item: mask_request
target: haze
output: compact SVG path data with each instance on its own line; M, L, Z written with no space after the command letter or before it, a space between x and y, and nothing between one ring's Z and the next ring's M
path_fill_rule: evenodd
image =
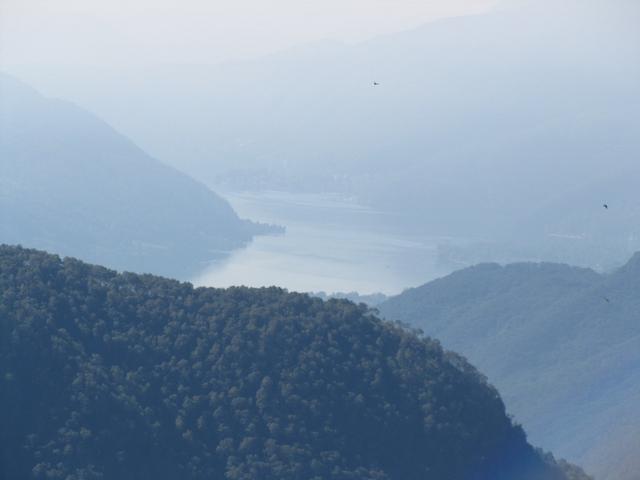
M2 69L21 78L48 96L70 100L99 116L158 160L171 164L229 198L243 218L290 227L287 241L258 240L223 268L198 277L198 283L226 286L234 283L279 284L293 289L328 290L335 288L392 293L476 261L555 260L606 270L624 263L640 244L637 222L629 222L637 213L633 186L624 183L636 173L640 139L637 102L640 77L639 6L632 0L555 1L319 2L200 2L44 2L8 0L2 3ZM605 201L619 204L602 222L600 208ZM371 282L372 272L383 275L385 281ZM325 194L336 195L341 201L326 201Z
M637 0L240 1L168 0L142 1L0 0L0 333L0 478L261 478L287 480L305 478L466 479L498 479L592 480L577 467L540 454L531 444L585 468L599 480L637 480L640 469L640 305L640 4ZM384 323L369 307L426 335ZM345 298L368 305L320 301L329 297ZM238 285L279 288L214 290ZM472 366L425 336L470 359Z
M151 0L96 2L65 0L53 2L42 0L4 0L0 6L3 68L17 68L35 64L42 65L61 64L69 68L85 68L90 66L115 67L148 65L157 62L186 63L213 63L224 60L252 57L301 44L323 40L351 42L363 40L377 35L411 28L441 17L479 13L495 4L497 0L434 0L430 1L348 0L307 1L281 0L267 2L256 0L224 1L185 0Z

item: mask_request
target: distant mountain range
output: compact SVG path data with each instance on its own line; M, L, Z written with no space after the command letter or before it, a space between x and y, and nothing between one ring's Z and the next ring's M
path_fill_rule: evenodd
M636 254L625 266L610 274L598 274L591 270L547 263L529 263L506 265L486 264L462 270L391 298L377 307L385 318L405 322L442 341L444 347L460 352L483 371L504 396L508 409L529 433L532 442L581 464L600 480L638 480L640 476L640 255Z
M28 86L9 76L0 75L0 241L47 249L63 255L71 255L122 270L157 273L187 279L214 261L224 257L228 251L243 246L256 234L268 231L268 227L239 219L228 203L200 183L152 158L97 117L68 102L45 98Z
M531 0L501 2L505 5L481 15L452 18L352 45L329 42L294 49L251 61L208 66L171 65L153 70L153 79L134 91L126 78L111 78L108 71L88 82L108 87L84 97L152 152L211 184L226 183L229 187L313 191L337 191L356 196L361 203L395 214L402 228L495 241L523 242L532 232L543 238L550 221L537 213L552 205L561 207L553 217L564 215L576 191L587 191L595 182L638 174L640 110L635 106L640 95L640 4L633 0ZM572 221L581 233L589 233L589 222L577 222L599 210L607 191L593 191L577 205ZM143 114L131 117L125 99L146 105ZM537 241L529 245L527 256L548 258L549 248L534 249ZM640 203L636 188L621 193ZM582 249L582 242L573 242L563 253ZM609 234L610 248L618 243L618 235ZM627 239L633 227L620 223ZM585 247L585 259L597 249ZM570 234L562 228L552 234ZM526 221L528 229L518 229Z
M442 349L438 343L374 317L368 308L342 300L326 301L273 288L197 289L188 284L149 275L125 274L32 250L0 245L0 479L241 480L588 480L581 470L531 448L522 429L513 425L496 390L460 356Z

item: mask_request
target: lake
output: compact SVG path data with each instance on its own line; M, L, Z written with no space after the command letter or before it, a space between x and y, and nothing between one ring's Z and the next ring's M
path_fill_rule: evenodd
M241 217L261 222L281 225L287 227L284 235L256 237L246 248L232 252L226 260L209 268L192 282L199 286L229 287L236 284L255 287L277 285L291 290L314 292L345 292L397 294L407 287L416 286L446 274L450 271L437 263L437 244L449 239L402 234L391 227L388 215L357 204L353 201L332 195L297 194L278 192L250 193L222 192Z

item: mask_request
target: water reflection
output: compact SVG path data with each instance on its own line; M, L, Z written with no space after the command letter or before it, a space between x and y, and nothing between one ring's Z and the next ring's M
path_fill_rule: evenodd
M382 213L358 205L354 202L329 195L294 194L278 192L258 193L229 193L225 195L241 217L262 222L284 225L288 231L282 236L257 237L247 248L235 252L222 264L213 265L194 281L195 285L223 287L234 285L261 286L278 285L291 290L304 291L348 292L393 294L448 273L444 268L438 265L436 248L441 238L403 235L392 230Z

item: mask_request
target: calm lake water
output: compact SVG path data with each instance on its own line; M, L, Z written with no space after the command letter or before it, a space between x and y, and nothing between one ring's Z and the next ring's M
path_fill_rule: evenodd
M242 218L286 226L285 235L257 237L247 248L235 251L222 263L212 266L194 280L194 284L201 286L225 287L234 285L259 286L277 285L294 291L357 292L364 294L377 292L396 294L408 287L419 285L450 272L437 265L436 248L443 238L406 236L385 225L393 224L383 214L335 196L267 192L263 193L229 193L223 194Z

